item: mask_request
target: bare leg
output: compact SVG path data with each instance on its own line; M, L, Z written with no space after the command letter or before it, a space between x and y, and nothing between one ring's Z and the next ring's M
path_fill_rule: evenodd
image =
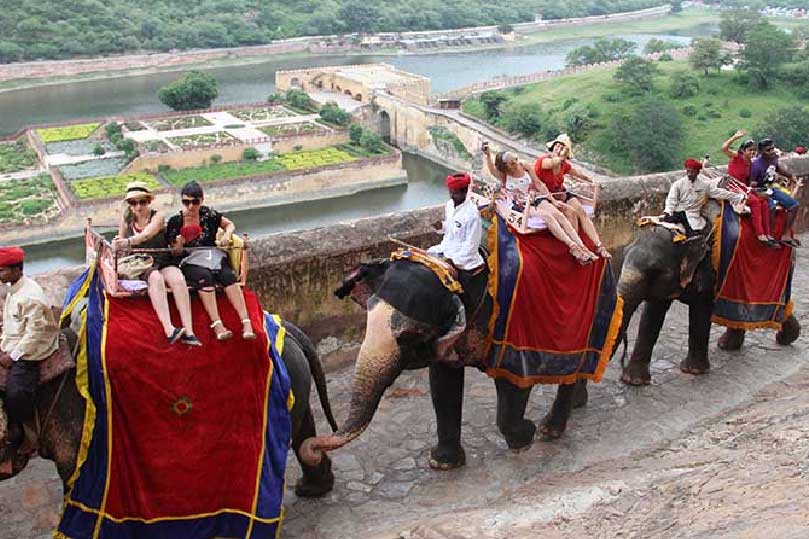
M225 293L231 303L237 312L242 323L243 327L243 335L246 337L253 334L252 327L241 287L237 282L224 288Z
M182 323L186 335L190 336L194 335L189 294L186 281L180 269L172 266L162 269L161 273L166 284L171 290L173 294L175 303L179 312Z
M567 203L572 210L577 219L578 225L584 232L585 234L595 245L599 255L608 258L612 257L604 247L595 227L594 224L587 215L580 201L576 198L572 198Z
M171 337L174 327L171 322L166 289L164 281L160 272L156 271L152 271L149 275L148 280L148 292L152 305L163 328L164 332L167 337Z
M213 322L212 327L217 336L218 339L223 339L228 337L220 337L220 335L224 335L230 333L221 322L216 301L215 289L213 288L199 290L199 296L203 304L203 306L211 321Z
M549 230L555 237L564 243L569 247L571 255L579 262L585 264L595 259L595 257L583 244L580 237L560 211L549 203L541 203L538 209L538 213L544 219Z

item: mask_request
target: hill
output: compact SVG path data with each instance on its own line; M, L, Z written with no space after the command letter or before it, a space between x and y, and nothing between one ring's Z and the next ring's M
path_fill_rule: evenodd
M505 0L457 0L453 2L434 0L291 0L163 0L18 0L5 4L0 14L0 63L37 59L53 59L143 51L166 51L177 49L230 47L265 43L278 39L309 35L325 35L359 32L443 29L533 21L538 12L548 19L578 17L636 10L665 4L667 0L576 0L560 3L549 0L527 0L516 3Z

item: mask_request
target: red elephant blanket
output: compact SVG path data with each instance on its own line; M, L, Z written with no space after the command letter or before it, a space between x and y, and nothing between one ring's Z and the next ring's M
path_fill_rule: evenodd
M521 387L529 387L536 384L568 384L580 380L600 381L609 358L622 321L622 302L609 261L602 259L583 267L571 257L566 246L547 231L522 235L513 230L498 215L489 231L490 255L489 265L491 269L489 287L495 306L490 326L488 349L486 356L486 371L491 377L504 378Z

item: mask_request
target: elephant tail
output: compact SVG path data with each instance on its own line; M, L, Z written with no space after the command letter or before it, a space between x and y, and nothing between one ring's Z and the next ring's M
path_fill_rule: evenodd
M319 398L324 413L334 433L338 430L338 426L333 414L328 396L326 381L324 372L321 363L314 345L307 335L299 328L290 322L285 320L284 327L300 346L306 358Z

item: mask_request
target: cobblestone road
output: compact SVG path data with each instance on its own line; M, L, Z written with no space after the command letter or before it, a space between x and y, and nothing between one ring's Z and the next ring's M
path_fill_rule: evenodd
M478 372L467 370L463 440L467 454L467 467L451 472L433 472L427 466L428 449L434 440L434 421L425 370L406 373L389 389L371 426L357 441L333 454L337 482L333 492L321 500L298 499L288 491L283 537L304 539L373 538L425 539L563 537L758 538L764 533L756 525L766 526L768 539L800 537L807 525L808 457L809 371L805 336L789 348L776 345L771 330L749 334L742 352L728 353L714 348L722 328L713 328L712 374L697 378L682 374L674 367L685 355L687 314L684 306L676 304L670 313L653 360L653 386L630 388L618 383L619 365L611 364L601 385L591 386L589 407L574 412L565 437L554 443L535 443L527 452L510 453L495 426L495 394L492 382ZM0 485L0 539L45 538L56 519L62 491L52 465L39 460L16 479ZM799 255L794 290L797 317L805 324L809 310L809 252L804 248ZM339 421L346 416L350 369L330 373L329 388ZM534 390L527 416L538 422L546 412L554 392ZM287 484L294 484L300 471L291 457Z

